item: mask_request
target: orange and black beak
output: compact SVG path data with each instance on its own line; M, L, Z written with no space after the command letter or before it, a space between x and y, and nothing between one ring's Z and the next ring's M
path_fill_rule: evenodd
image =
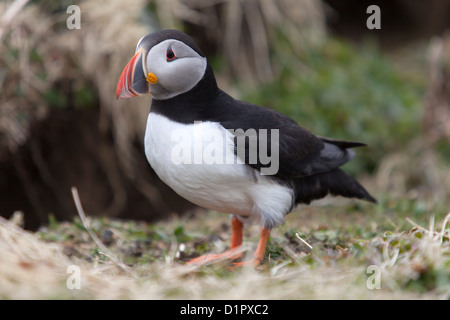
M128 63L125 67L119 79L116 91L116 99L122 99L145 95L149 93L149 86L153 79L152 78L153 74L147 74L145 63L146 54L143 48L140 48Z

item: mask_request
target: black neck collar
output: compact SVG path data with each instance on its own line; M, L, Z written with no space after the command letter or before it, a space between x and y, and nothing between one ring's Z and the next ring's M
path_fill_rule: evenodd
M212 68L208 63L204 76L196 86L187 92L166 100L161 100L153 99L150 112L160 114L172 120L182 123L192 123L195 121L203 121L207 119L208 115L211 111L211 106L219 94L220 90L217 85Z

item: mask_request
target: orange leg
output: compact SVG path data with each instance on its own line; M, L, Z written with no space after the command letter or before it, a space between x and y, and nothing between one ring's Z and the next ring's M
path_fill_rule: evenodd
M266 246L270 233L271 230L264 227L262 227L261 230L260 234L260 238L256 249L253 258L247 261L234 263L235 266L243 266L251 264L255 267L256 267L263 261L265 253Z
M192 259L187 262L189 264L198 264L200 265L212 262L216 260L223 259L227 259L234 260L241 257L243 253L235 253L234 250L242 245L243 237L243 223L233 215L232 222L232 233L231 238L230 249L222 253L218 254L208 254Z
M232 221L232 233L231 238L230 249L234 249L242 245L243 239L243 224L237 217L233 216Z

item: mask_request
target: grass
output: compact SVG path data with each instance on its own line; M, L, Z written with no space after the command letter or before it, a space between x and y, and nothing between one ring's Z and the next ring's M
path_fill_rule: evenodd
M280 71L275 78L256 89L240 83L236 91L243 100L277 109L319 135L368 143L369 148L358 150L358 156L345 169L353 174L371 172L375 177L384 176L385 187L369 188L371 192L378 191L379 206L359 202L327 201L318 206L305 207L287 216L286 224L271 232L263 267L230 270L225 261L198 268L185 265L184 261L207 252L221 252L227 248L230 235L230 217L216 212L193 212L154 224L136 221L123 221L106 218L76 218L70 222L60 222L51 217L49 225L34 233L27 232L13 223L0 218L0 299L77 299L136 299L296 299L339 298L364 299L435 298L448 299L450 295L449 196L444 184L430 188L427 179L448 176L447 160L436 172L424 156L427 145L416 142L424 137L419 124L427 83L424 50L416 52L420 61L410 61L410 53L402 56L399 65L370 42L355 47L339 39L330 38L313 50L294 53L288 42L277 36L272 58L275 70ZM120 32L99 32L119 26L107 11L103 10L88 10L92 16L85 16L82 30L97 31L102 41L81 43L92 60L84 61L85 69L75 73L70 58L62 70L58 64L45 63L44 57L54 57L54 47L38 47L41 38L56 39L56 35L44 28L36 29L27 59L35 76L34 87L11 85L9 98L33 97L37 88L39 97L51 108L64 108L69 104L76 108L84 108L99 100L108 108L117 106L110 102L114 81L97 81L91 74L90 65L108 71L111 79L121 72L122 64L110 58L110 44L126 43L126 51L135 45L129 34L140 34L145 28L125 19L129 32L119 40ZM81 290L69 290L66 284L68 279L67 266L77 265L81 271ZM71 96L52 86L48 79L86 79L90 81L75 82ZM244 247L251 254L258 238L258 226L246 227ZM4 54L9 66L20 60L19 54L27 48L11 46ZM41 16L30 10L30 16L16 21L32 29L33 16L41 22ZM450 159L448 144L444 142L435 149L446 160ZM73 47L59 49L60 55L72 57ZM53 2L43 2L52 13L58 11ZM135 12L118 10L131 20ZM217 59L218 69L227 65L222 59ZM106 28L97 28L98 21L105 21ZM115 17L120 20L114 6L110 6ZM20 108L18 120L25 119ZM118 120L115 126L125 133ZM435 198L424 197L428 190ZM399 153L403 157L392 165ZM34 102L16 105L39 105ZM100 93L94 91L93 87L100 87ZM25 32L18 39L30 36Z
M418 128L426 85L423 57L422 63L410 62L415 68L407 68L398 65L393 58L381 51L375 43L368 41L356 47L343 40L329 38L321 47L307 51L298 57L292 54L282 55L289 50L276 52L274 60L281 64L281 71L275 79L255 89L241 85L242 99L257 104L273 108L293 118L301 125L318 135L363 142L369 145L368 151L361 150L346 170L354 174L376 171L377 164L387 154L403 148L406 141L411 141L423 134ZM403 55L403 59L413 59L407 55Z
M448 192L441 186L427 187L426 180L435 176L439 178L448 176L448 169L439 162L429 164L423 154L423 144L416 144L422 133L417 129L425 80L406 70L399 71L393 62L369 43L360 52L347 44L331 40L316 54L307 53L298 68L286 68L275 81L265 84L259 91L241 90L243 100L276 108L320 135L365 141L371 146L365 151L359 151L352 167L346 167L351 173L374 172L374 177L363 182L379 200L378 205L336 199L321 201L318 205L302 207L287 216L285 225L272 231L263 265L259 269L247 268L231 270L225 261L201 267L186 266L185 261L200 254L226 251L230 238L230 217L220 213L198 210L154 224L136 221L123 221L106 218L76 218L70 222L59 222L54 219L37 233L28 233L9 222L0 219L0 298L87 299L336 299L450 299L450 234ZM69 290L65 284L69 276L66 270L71 264L81 268L81 290ZM251 255L258 239L258 226L248 226L245 230L244 249Z
M105 218L86 218L85 222L77 218L70 222L53 222L35 234L29 234L8 222L0 221L0 235L2 239L0 249L0 261L6 261L4 247L16 242L21 244L1 269L3 274L0 278L2 298L14 299L18 297L49 299L57 298L68 299L102 299L106 298L121 299L147 298L154 299L384 299L432 298L448 299L450 295L450 215L436 207L417 215L410 209L421 205L413 199L411 205L398 205L392 214L392 201L388 200L376 206L344 201L336 205L324 204L304 208L287 216L286 224L272 231L266 251L266 259L259 269L247 268L230 270L228 262L220 262L201 267L193 267L184 263L189 258L208 252L221 252L227 248L230 235L230 216L214 212L197 211L180 218L174 218L154 224L136 221L123 221ZM66 284L66 267L73 264L81 268L82 290L68 290ZM250 226L245 229L244 247L251 254L258 237L258 226ZM40 270L40 277L33 277L36 284L22 283L21 278L31 281L28 277L16 277L15 283L7 282L12 270L26 273L32 270ZM379 272L379 290L372 287L377 284L374 272ZM90 232L101 241L101 248L93 239Z

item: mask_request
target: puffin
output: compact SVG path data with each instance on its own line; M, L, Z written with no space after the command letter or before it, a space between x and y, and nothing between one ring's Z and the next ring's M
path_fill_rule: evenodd
M144 147L147 160L159 178L178 194L192 203L210 210L231 214L231 241L228 251L216 254L208 254L189 260L188 264L202 265L225 259L237 266L248 265L258 266L264 261L266 246L271 230L283 224L285 216L300 204L309 204L328 195L362 199L376 204L376 200L359 182L339 168L354 158L353 148L367 145L363 143L339 140L317 136L301 126L294 120L272 109L237 100L218 87L213 70L206 57L193 39L182 31L169 29L154 32L144 36L138 42L134 55L125 67L119 79L116 92L117 100L150 94L152 99L145 132ZM243 228L245 223L257 223L260 227L260 236L252 258L242 261Z

